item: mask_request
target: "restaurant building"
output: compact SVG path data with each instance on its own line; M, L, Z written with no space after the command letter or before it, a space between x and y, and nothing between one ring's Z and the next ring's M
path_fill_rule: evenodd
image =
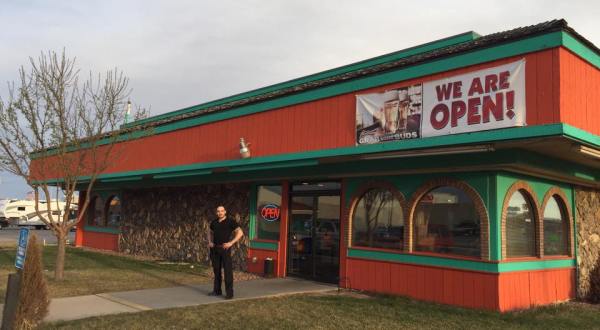
M91 198L86 224L77 228L76 245L177 260L200 261L206 258L205 231L217 205L223 204L247 232L244 242L233 251L237 266L262 275L266 259L274 261L274 277L292 276L333 283L345 288L407 296L426 301L491 310L506 311L573 299L588 299L599 292L600 271L600 50L561 20L557 20L484 36L469 32L293 80L126 124L124 129L151 128L150 134L120 142L117 147L123 155L100 177Z

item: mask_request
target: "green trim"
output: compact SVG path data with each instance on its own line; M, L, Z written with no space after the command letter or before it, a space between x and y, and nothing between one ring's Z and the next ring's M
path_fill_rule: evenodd
M179 173L162 174L154 175L155 180L156 179L161 179L172 178L189 176L202 175L207 175L212 173L212 171L210 170L197 170L195 171L190 171Z
M107 227L100 227L85 225L84 227L84 231L93 232L104 233L115 234L119 234L121 233L120 229Z
M505 272L525 271L532 270L540 270L547 269L564 268L568 268L575 267L576 263L575 259L562 259L560 260L547 260L515 262L504 262L498 264L498 272L502 273Z
M394 61L411 56L454 45L474 40L481 36L476 33L471 31L402 50L369 59L299 78L227 97L213 101L189 107L167 113L136 121L128 124L124 124L123 127L130 127L153 122L188 113L202 109L237 101L286 88L291 87L324 79L381 64Z
M257 193L258 185L254 184L250 187L249 204L249 240L251 241L256 238L256 216L257 208L256 210L257 198Z
M591 64L600 69L600 56L594 51L567 32L562 32L562 45L576 54Z
M250 248L254 248L261 249L276 251L278 250L278 243L270 242L255 241L251 240L250 243Z
M103 174L99 176L100 180L129 177L152 176L157 179L179 177L183 178L214 173L208 169L226 168L231 172L283 169L294 166L309 165L318 165L314 161L322 158L346 156L357 156L375 153L390 152L469 144L483 144L492 142L555 136L566 136L594 146L600 146L600 141L590 134L565 124L555 124L508 128L502 129L433 137L410 140L397 141L368 145L363 145L329 149L275 155L244 159L239 159L183 165L124 172ZM591 178L591 175L581 171L581 178ZM356 157L355 161L359 161L361 157ZM55 182L55 178L48 181Z
M509 272L559 268L575 267L575 259L561 260L546 260L519 262L501 263L494 263L456 259L452 259L440 257L378 251L374 251L348 248L348 257L382 261L395 262L432 266L461 269L473 271L495 273Z
M104 183L116 182L131 181L137 181L142 180L143 177L141 176L129 176L127 177L106 178L98 180Z

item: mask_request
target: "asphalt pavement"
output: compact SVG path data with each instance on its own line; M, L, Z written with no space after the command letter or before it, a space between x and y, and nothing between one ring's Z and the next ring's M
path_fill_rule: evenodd
M0 229L0 244L9 244L13 243L16 244L19 234L19 227L8 227ZM45 240L46 245L51 245L56 244L56 239L52 231L48 230L42 230L30 229L30 234L35 234L43 244ZM71 231L68 236L69 242L73 242L75 238L75 232Z

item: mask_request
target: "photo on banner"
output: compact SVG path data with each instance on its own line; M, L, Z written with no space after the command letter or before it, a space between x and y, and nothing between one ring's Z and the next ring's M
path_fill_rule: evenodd
M357 144L369 144L387 141L419 138L420 132L422 105L422 85L419 84L379 93L357 95L356 124Z

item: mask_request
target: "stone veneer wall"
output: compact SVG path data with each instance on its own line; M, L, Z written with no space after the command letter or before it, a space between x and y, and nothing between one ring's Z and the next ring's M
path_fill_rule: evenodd
M578 251L578 294L579 298L598 303L600 300L600 191L578 188L576 191L576 216Z
M226 184L222 185L207 185L187 187L171 187L135 190L123 190L122 195L122 233L120 237L119 247L120 251L128 254L150 256L173 261L208 262L208 252L206 232L210 221L215 218L215 210L218 205L225 205L229 216L238 221L245 235L241 242L234 247L232 252L234 268L245 269L248 242L249 208L249 186L241 184Z

